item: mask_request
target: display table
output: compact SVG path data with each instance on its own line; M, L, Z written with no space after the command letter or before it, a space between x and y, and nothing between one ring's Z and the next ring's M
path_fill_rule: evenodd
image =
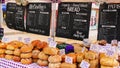
M19 62L15 62L11 60L7 60L3 58L0 58L0 68L49 68L47 67L40 66L35 63L30 64L28 65L24 65Z

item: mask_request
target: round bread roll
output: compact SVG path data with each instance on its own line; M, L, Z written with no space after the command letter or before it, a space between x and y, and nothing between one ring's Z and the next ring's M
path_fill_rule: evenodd
M48 59L49 62L52 63L58 63L62 61L62 60L61 56L57 55L53 55L55 56L50 56Z
M20 49L15 49L14 52L15 57L16 56L20 56L21 52Z
M6 50L5 53L9 55L12 55L14 51L8 50Z
M14 45L15 48L22 47L24 44L25 43L15 40L8 43L9 44Z
M5 49L7 45L5 44L7 43L0 43L0 48Z
M16 62L20 62L21 58L17 56L13 56L13 60Z
M4 54L5 53L5 49L0 49L0 54Z
M4 58L5 56L5 54L0 54L0 58Z
M38 54L38 58L42 60L48 60L48 57L50 57L43 52L41 52Z
M38 58L38 54L41 52L38 50L33 50L32 53L32 58Z
M84 53L80 53L78 54L77 55L77 62L81 63L81 62L84 58Z
M33 48L33 45L26 45L22 46L20 50L22 51L20 52L28 53L26 52L31 52Z
M31 64L32 63L32 59L30 58L26 58L28 59L21 59L21 63L24 64Z
M6 49L10 50L14 50L16 48L12 45L8 44L6 48Z
M40 58L37 62L38 65L43 66L48 66L48 61L40 60Z
M51 47L45 47L44 49L43 47L43 51L45 54L52 55L57 55L59 53L59 49Z
M23 58L31 58L32 57L32 53L21 53L20 57Z
M10 60L14 59L13 58L13 55L5 55L5 59Z
M61 63L49 63L48 68L60 68Z
M34 40L30 43L34 46L37 46L37 43L42 41L38 40Z

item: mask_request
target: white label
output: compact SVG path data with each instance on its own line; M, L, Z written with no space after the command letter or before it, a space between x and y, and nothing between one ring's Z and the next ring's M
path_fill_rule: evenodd
M18 37L18 41L22 41L22 37Z
M82 48L82 54L85 50L85 47Z
M48 38L48 42L49 44L52 40L53 42L53 38Z
M89 68L90 66L90 64L84 60L83 59L80 65L81 68Z
M92 51L99 52L100 48L100 46L98 45L91 44L90 49Z
M65 55L65 49L60 49L60 55Z
M65 62L68 63L73 64L73 58L68 56L65 57Z
M99 51L101 53L106 53L106 49L105 46L100 46Z
M5 37L3 37L2 40L2 42L9 42L9 38Z
M83 43L85 46L89 46L90 45L90 41L88 39L84 39L83 42Z
M114 51L107 49L109 50L105 50L107 51L106 54L106 55L111 56L115 55L114 54Z
M111 44L118 44L118 41L117 40L113 40L112 39Z
M54 41L50 41L49 46L49 47L53 47L56 48L57 44L58 43Z
M120 41L118 41L118 46L120 46Z
M24 38L24 42L27 44L30 43L30 38Z

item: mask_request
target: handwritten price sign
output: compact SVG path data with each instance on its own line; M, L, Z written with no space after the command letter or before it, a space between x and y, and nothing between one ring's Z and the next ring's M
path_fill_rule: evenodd
M90 66L90 64L84 60L83 59L80 65L81 68L89 68Z
M54 41L50 41L49 46L50 47L56 48L57 44L58 43Z
M65 62L68 63L73 64L73 58L68 56L65 57Z
M30 43L30 38L24 38L24 42L27 44Z

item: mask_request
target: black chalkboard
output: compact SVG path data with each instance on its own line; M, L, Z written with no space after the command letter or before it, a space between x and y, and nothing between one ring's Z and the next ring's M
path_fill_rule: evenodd
M24 22L24 15L25 7L17 5L18 4L12 3L7 3L7 7L6 16L6 23L8 27L14 29L21 30L25 31Z
M61 2L58 6L58 14L57 23L56 36L59 37L68 38L72 39L83 40L84 38L88 38L89 32L90 17L91 13L91 4L93 3L87 2L78 2L80 3L76 2Z
M27 17L26 28L27 32L30 32L38 34L47 35L48 36L50 32L50 26L51 12L51 3L29 3L27 7Z
M120 26L119 28L120 24L120 19L119 21L120 17L119 15L120 13L120 4L115 3L117 4L111 3L103 3L105 4L101 4L100 7L99 17L98 32L98 40L104 39L108 41L108 43L112 42L110 41L114 39L120 40L119 38L120 36L120 31L119 33L120 29Z

